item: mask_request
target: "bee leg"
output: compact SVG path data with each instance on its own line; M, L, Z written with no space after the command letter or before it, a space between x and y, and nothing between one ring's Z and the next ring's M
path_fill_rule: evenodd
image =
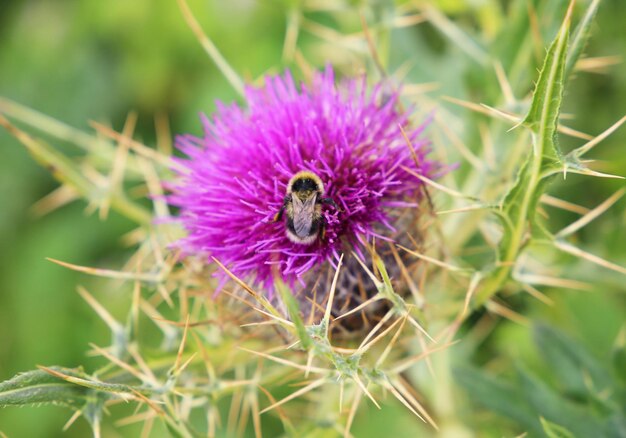
M281 220L283 213L285 209L285 206L282 206L278 212L275 215L273 219L273 222L277 222Z
M322 216L320 226L320 232L321 240L324 241L326 240L326 221Z

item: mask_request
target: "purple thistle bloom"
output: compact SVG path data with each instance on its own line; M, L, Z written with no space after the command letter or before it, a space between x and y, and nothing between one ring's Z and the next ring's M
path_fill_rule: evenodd
M180 219L189 235L178 244L188 253L213 256L238 276L273 291L273 276L278 272L290 286L311 268L337 257L348 248L357 248L363 243L386 228L393 231L393 210L416 206L421 181L405 169L430 176L439 166L425 159L427 141L419 138L426 125L410 130L407 113L398 110L398 95L385 96L381 83L368 92L365 80L345 80L336 86L332 67L314 75L312 84L297 86L289 72L281 76L268 77L263 88L246 88L247 109L219 104L217 114L210 120L203 116L204 138L185 135L177 137L177 147L188 157L177 161L184 167L169 199L171 204L180 207ZM322 204L322 215L326 223L325 235L308 246L288 240L284 219L274 223L273 218L280 209L291 177L301 170L310 170L323 181L326 196L338 205ZM399 127L404 127L417 155L417 165Z

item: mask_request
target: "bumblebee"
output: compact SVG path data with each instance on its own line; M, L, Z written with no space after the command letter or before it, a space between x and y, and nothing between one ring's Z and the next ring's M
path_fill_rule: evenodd
M325 233L325 221L322 215L322 204L328 204L338 208L334 201L330 198L324 198L324 186L320 178L311 171L300 171L293 176L288 183L286 195L281 208L274 218L275 222L280 220L286 211L286 235L292 242L305 245L309 245L315 242L320 235L323 240Z

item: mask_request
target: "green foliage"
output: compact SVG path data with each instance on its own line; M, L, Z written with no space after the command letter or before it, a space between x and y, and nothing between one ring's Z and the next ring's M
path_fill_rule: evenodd
M544 229L536 224L537 206L540 198L545 192L550 179L565 166L557 140L557 131L565 84L566 63L575 63L582 49L585 39L581 36L576 39L568 57L568 49L571 7L556 37L548 49L534 92L530 108L526 117L519 123L531 131L532 148L520 168L515 182L502 201L498 214L503 226L503 235L499 243L497 265L477 294L477 304L481 305L502 287L507 280L514 264L527 244L529 234L545 238ZM581 35L587 35L591 20L583 21L577 33ZM597 6L597 1L590 6L590 11L585 18L592 16Z
M587 392L591 384L599 393L611 387L611 380L606 369L577 344L549 326L545 325L536 325L532 334L542 357L551 365L553 376L563 390L575 397L578 394Z
M13 406L55 404L82 414L98 437L106 426L137 422L154 436L281 436L378 436L386 432L401 435L498 436L520 434L551 437L626 435L626 335L613 333L611 324L585 325L579 321L599 321L593 305L576 314L571 288L593 289L599 308L621 309L625 258L624 209L616 183L603 177L624 170L623 131L605 140L598 164L584 159L600 140L573 130L599 133L622 115L615 113L626 97L626 75L588 77L583 62L609 69L611 61L584 57L624 52L626 38L616 38L607 28L623 32L622 14L615 2L583 1L565 11L566 1L457 2L318 2L287 1L284 5L192 2L187 13L174 2L81 2L71 22L44 2L16 3L0 31L0 64L4 65L0 94L59 116L63 123L5 98L0 99L0 123L17 141L1 134L11 157L19 156L18 141L62 186L37 207L67 224L67 229L97 234L66 203L81 198L104 219L101 239L40 231L41 242L24 238L36 223L15 215L52 184L21 158L0 162L5 216L0 216L0 247L16 249L0 256L0 286L14 294L0 294L0 344L0 362L9 364L0 387L0 423L9 436L50 436L63 426L52 420L20 421ZM301 76L329 61L347 76L366 69L372 78L385 77L391 87L402 81L405 104L418 106L417 121L437 108L431 132L434 154L459 165L428 188L430 206L419 209L425 225L408 231L425 241L393 249L416 261L400 276L377 252L386 245L377 242L367 260L357 259L361 279L375 291L367 303L388 306L373 322L374 330L345 341L334 334L338 318L330 310L341 269L323 297L313 304L295 296L283 283L275 285L280 299L269 300L236 277L222 296L209 298L215 285L199 260L180 262L168 249L181 230L159 220L169 212L160 198L160 182L171 177L171 132L197 132L196 111L210 112L215 98L236 99L243 80L255 83L263 72L289 66ZM66 265L92 277L88 288L106 293L97 300L81 288L81 295L109 328L112 341L107 349L94 344L84 369L44 368L10 377L16 370L34 368L34 363L60 362L41 352L41 325L58 338L57 324L73 337L61 341L64 363L85 362L82 351L87 339L107 339L82 302L60 309L59 291L75 289L76 276L56 283L48 271L34 269L45 256L99 268ZM132 106L140 109L134 142L98 123L96 135L74 128L105 114L116 130ZM612 210L587 231L577 232L598 215L578 205L552 211L555 196L593 208L610 195ZM105 244L137 225L127 239L135 252L130 258ZM140 436L141 428L119 425L117 433ZM68 252L46 252L44 243L52 239ZM77 250L75 239L100 248L94 253ZM40 296L29 298L34 281L40 281ZM132 137L133 116L128 116L124 132ZM163 124L163 113L171 114L171 130ZM41 304L53 296L50 316ZM67 433L84 437L79 425ZM522 289L539 298L540 302L518 293ZM499 315L523 325L514 328ZM152 117L160 120L155 138ZM456 402L460 389L468 400ZM448 100L472 110L448 106Z
M541 417L541 421L544 431L549 438L572 438L575 436L566 429L554 423L549 422Z
M110 384L91 380L81 369L73 370L60 367L51 367L44 370L38 370L22 373L11 379L0 384L0 407L51 404L66 407L81 413L91 426L96 436L99 434L99 430L103 406L106 401L115 398L115 393L130 393L130 388L124 385Z
M517 423L521 429L538 436L621 436L625 419L624 409L624 384L612 378L607 364L603 365L579 344L552 327L537 324L533 330L535 344L542 362L541 366L551 378L545 381L521 364L517 365L513 382L506 382L474 367L460 367L454 371L460 385L464 387L471 399Z
M620 334L612 352L612 360L613 368L614 372L619 380L624 384L626 384L626 330L622 330Z
M22 373L0 384L0 404L4 406L17 405L29 405L44 404L48 403L61 405L74 409L81 409L87 404L88 398L88 389L65 381L42 370L33 371ZM61 371L61 368L50 368L56 371ZM67 369L63 371L67 374Z

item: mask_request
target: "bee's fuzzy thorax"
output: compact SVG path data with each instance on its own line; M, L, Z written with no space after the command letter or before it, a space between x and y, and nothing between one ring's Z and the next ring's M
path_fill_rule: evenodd
M314 173L306 170L302 170L293 175L289 181L287 188L287 193L291 193L294 189L294 183L308 179L313 180L317 187L319 192L324 195L324 185L320 177Z

